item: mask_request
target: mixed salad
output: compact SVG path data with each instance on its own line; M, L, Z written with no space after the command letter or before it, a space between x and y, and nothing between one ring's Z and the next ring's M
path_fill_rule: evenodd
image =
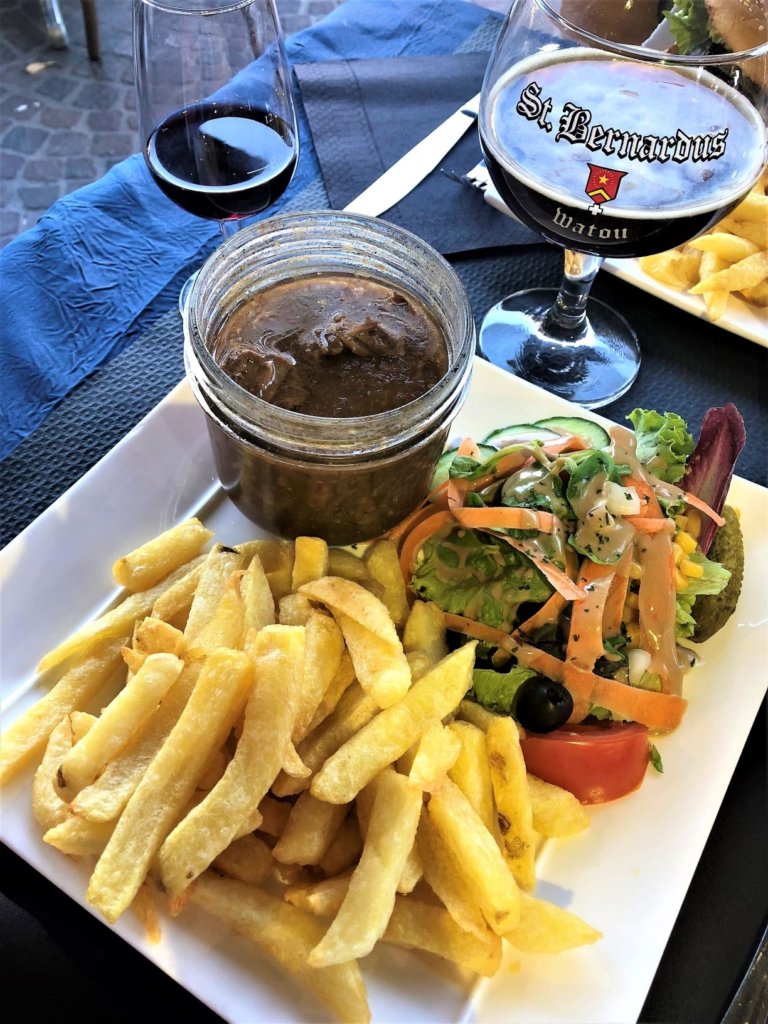
M733 405L708 411L697 445L679 415L636 409L629 417L635 431L617 425L607 431L593 421L579 418L555 418L497 428L479 443L469 438L442 456L428 500L391 534L399 546L402 569L412 594L437 604L456 643L470 636L481 641L470 698L490 711L513 716L522 728L524 753L530 772L575 792L583 802L598 802L622 795L640 785L649 762L663 768L649 734L676 728L686 709L681 680L696 658L686 641L706 639L722 626L735 607L741 583L743 549L737 514L724 505L735 462L745 440L743 421Z

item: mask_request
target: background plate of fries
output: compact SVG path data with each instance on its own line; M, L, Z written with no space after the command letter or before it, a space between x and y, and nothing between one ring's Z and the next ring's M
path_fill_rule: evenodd
M607 260L603 266L611 273L676 306L763 346L768 346L768 196L766 192L768 177L767 172L741 203L711 230L681 247L656 255L630 260Z
M766 687L755 667L768 641L762 582L768 574L767 491L736 478L729 501L740 508L747 555L742 601L689 683L690 710L676 734L656 739L666 769L621 801L584 810L557 790L535 787L521 770L513 722L489 723L461 703L471 665L467 648L449 655L427 605L409 613L385 545L341 554L308 537L291 546L261 539L215 484L204 421L183 382L99 464L0 554L3 591L3 809L0 836L18 854L228 1021L247 1023L368 1019L379 1022L608 1022L636 1020ZM470 396L454 432L480 436L506 420L584 413L478 360ZM42 733L30 707L57 692L70 710ZM739 700L726 700L722 686L738 679ZM503 836L487 807L503 811Z

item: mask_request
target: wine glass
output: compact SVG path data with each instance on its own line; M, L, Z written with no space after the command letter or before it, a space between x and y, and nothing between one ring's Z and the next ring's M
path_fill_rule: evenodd
M718 25L716 46L701 34L694 53L678 53L672 23L659 17L656 2L624 3L614 0L513 0L485 74L479 113L480 139L492 181L515 216L543 237L565 248L565 273L559 290L535 289L512 294L490 310L481 327L479 347L485 358L563 397L594 409L624 394L637 375L641 357L635 334L620 314L588 295L603 258L641 256L670 249L709 229L744 197L761 173L768 157L765 119L768 102L768 45L762 0L741 0L755 15L751 37L737 31L732 53L724 25Z
M177 205L196 216L218 221L224 239L237 230L246 219L264 211L282 195L292 178L298 158L298 139L289 68L274 0L133 0L134 53L139 122L147 166L157 186ZM193 279L182 290L181 309Z

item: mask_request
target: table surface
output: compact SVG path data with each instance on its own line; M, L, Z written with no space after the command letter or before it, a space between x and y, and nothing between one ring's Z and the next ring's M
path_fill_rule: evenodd
M700 1022L718 1021L749 961L766 922L768 842L765 809L766 717L765 704L748 740L685 901L641 1017L643 1021ZM218 1018L5 848L0 869L0 931L11 993L24 1000L27 1021L50 1016L63 998L78 1007L79 1021L132 1021L144 1016L210 1023ZM139 322L127 332L124 350L86 378L2 464L4 541L9 540L116 443L183 375L179 326L170 310L189 267L184 267L146 307ZM611 301L637 327L645 357L640 379L626 397L601 412L617 420L638 403L676 409L695 426L708 405L734 401L746 414L751 454L746 477L765 483L766 424L765 411L766 352L606 276L597 283L595 295ZM486 253L453 261L467 287L478 320L491 304L515 288L558 281L560 256L542 247L528 254ZM123 400L128 382L131 401Z

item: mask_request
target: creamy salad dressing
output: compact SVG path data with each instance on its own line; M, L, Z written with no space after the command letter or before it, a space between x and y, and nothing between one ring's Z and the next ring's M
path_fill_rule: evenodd
M579 547L588 554L594 554L599 561L612 562L618 561L633 539L635 530L621 517L613 516L606 507L611 492L608 486L608 474L604 471L597 474L587 482L582 494L578 498L570 497L570 503L580 522L574 536Z
M636 545L636 557L642 569L639 596L639 604L642 646L651 656L649 671L660 674L664 691L678 695L682 692L683 669L679 662L674 627L676 608L676 592L674 586L674 555L672 549L672 529L648 536L640 537Z

